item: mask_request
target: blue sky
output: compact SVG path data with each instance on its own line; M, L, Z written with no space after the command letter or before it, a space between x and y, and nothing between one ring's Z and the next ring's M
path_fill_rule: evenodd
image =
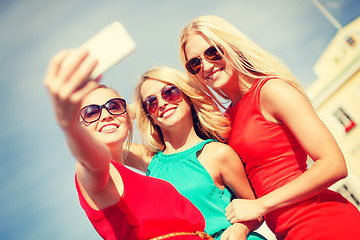
M151 67L161 65L168 65L182 70L178 54L178 40L181 29L193 18L202 15L211 14L220 16L232 23L262 47L283 59L306 88L316 79L312 67L336 32L335 28L320 12L310 0L230 0L226 1L204 0L183 0L179 1L157 0L108 0L104 1L88 0L65 0L61 1L41 0L0 0L0 79L1 83L0 94L2 118L1 122L2 130L0 136L0 239L19 239L24 240L55 239L99 239L80 207L74 185L74 169L75 161L68 149L63 135L56 123L48 94L43 85L43 79L49 59L59 50L78 46L103 27L116 20L122 22L134 39L137 45L136 51L104 75L103 82L117 89L127 99L131 99L132 90L141 74ZM360 15L360 2L356 0L330 0L325 2L329 10L341 24L345 25Z

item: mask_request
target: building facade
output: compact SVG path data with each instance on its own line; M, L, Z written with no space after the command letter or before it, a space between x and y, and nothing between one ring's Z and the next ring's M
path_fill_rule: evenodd
M314 66L314 71L319 78L306 90L318 114L334 136L342 151L345 157L349 173L348 177L332 186L331 188L339 192L343 195L360 209L360 17L339 30Z

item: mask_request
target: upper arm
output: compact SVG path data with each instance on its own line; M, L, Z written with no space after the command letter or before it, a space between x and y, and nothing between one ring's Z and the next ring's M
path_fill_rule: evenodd
M102 190L107 184L109 180L110 176L109 171L109 167L101 170L98 170L94 171L86 167L86 166L79 162L77 162L76 167L76 171L78 180L79 180L84 188L89 192L98 192Z
M124 162L127 165L135 168L141 171L146 172L149 164L154 154L144 145L143 144L131 143L125 157Z
M87 203L94 209L104 209L117 203L120 199L124 191L124 187L122 177L116 168L116 167L109 163L109 170L105 173L100 173L103 178L104 182L103 186L99 189L94 189L94 181L96 186L99 182L99 178L95 176L90 172L82 165L78 162L76 166L77 177L76 181L78 181L79 187L82 194Z
M318 116L307 98L294 87L282 80L269 80L263 87L261 91L261 97L260 104L263 112L264 112L281 122L285 124L294 135L303 148L314 161L321 159L327 159L344 166L344 161L343 156L335 140L330 132Z
M236 152L229 146L221 143L217 143L219 147L216 149L216 153L218 160L219 167L222 180L225 185L230 188L237 198L254 199L255 197L247 177L242 160L240 158Z

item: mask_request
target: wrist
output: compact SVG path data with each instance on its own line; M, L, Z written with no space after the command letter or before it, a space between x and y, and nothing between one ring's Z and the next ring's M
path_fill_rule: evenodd
M242 223L235 223L231 225L238 227L236 228L241 229L241 230L245 235L246 233L246 237L250 232L250 229L249 228L246 224Z
M266 195L262 197L257 199L257 200L259 203L260 208L263 213L263 216L269 212L273 211L274 209L275 211L275 207L271 202L271 198L267 195Z

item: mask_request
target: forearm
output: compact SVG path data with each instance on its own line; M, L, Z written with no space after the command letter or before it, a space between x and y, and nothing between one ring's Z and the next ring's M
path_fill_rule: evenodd
M110 157L111 159L110 153L105 144L103 144L95 140L86 130L79 126L75 128L70 131L65 131L65 133L69 147L75 157L79 163L85 167L90 171L96 172L97 171L102 171L108 169L109 163Z
M318 160L309 169L297 178L278 189L260 198L259 200L264 209L265 213L296 203L311 197L323 191L336 182L342 178L346 177L347 172L346 167L340 162L336 165L329 166L329 162L322 160ZM337 163L334 160L333 163Z
M244 226L247 230L247 234L248 234L253 231L254 231L260 227L263 222L263 217L261 217L255 220L247 221L246 221L235 223L233 224L240 224Z

